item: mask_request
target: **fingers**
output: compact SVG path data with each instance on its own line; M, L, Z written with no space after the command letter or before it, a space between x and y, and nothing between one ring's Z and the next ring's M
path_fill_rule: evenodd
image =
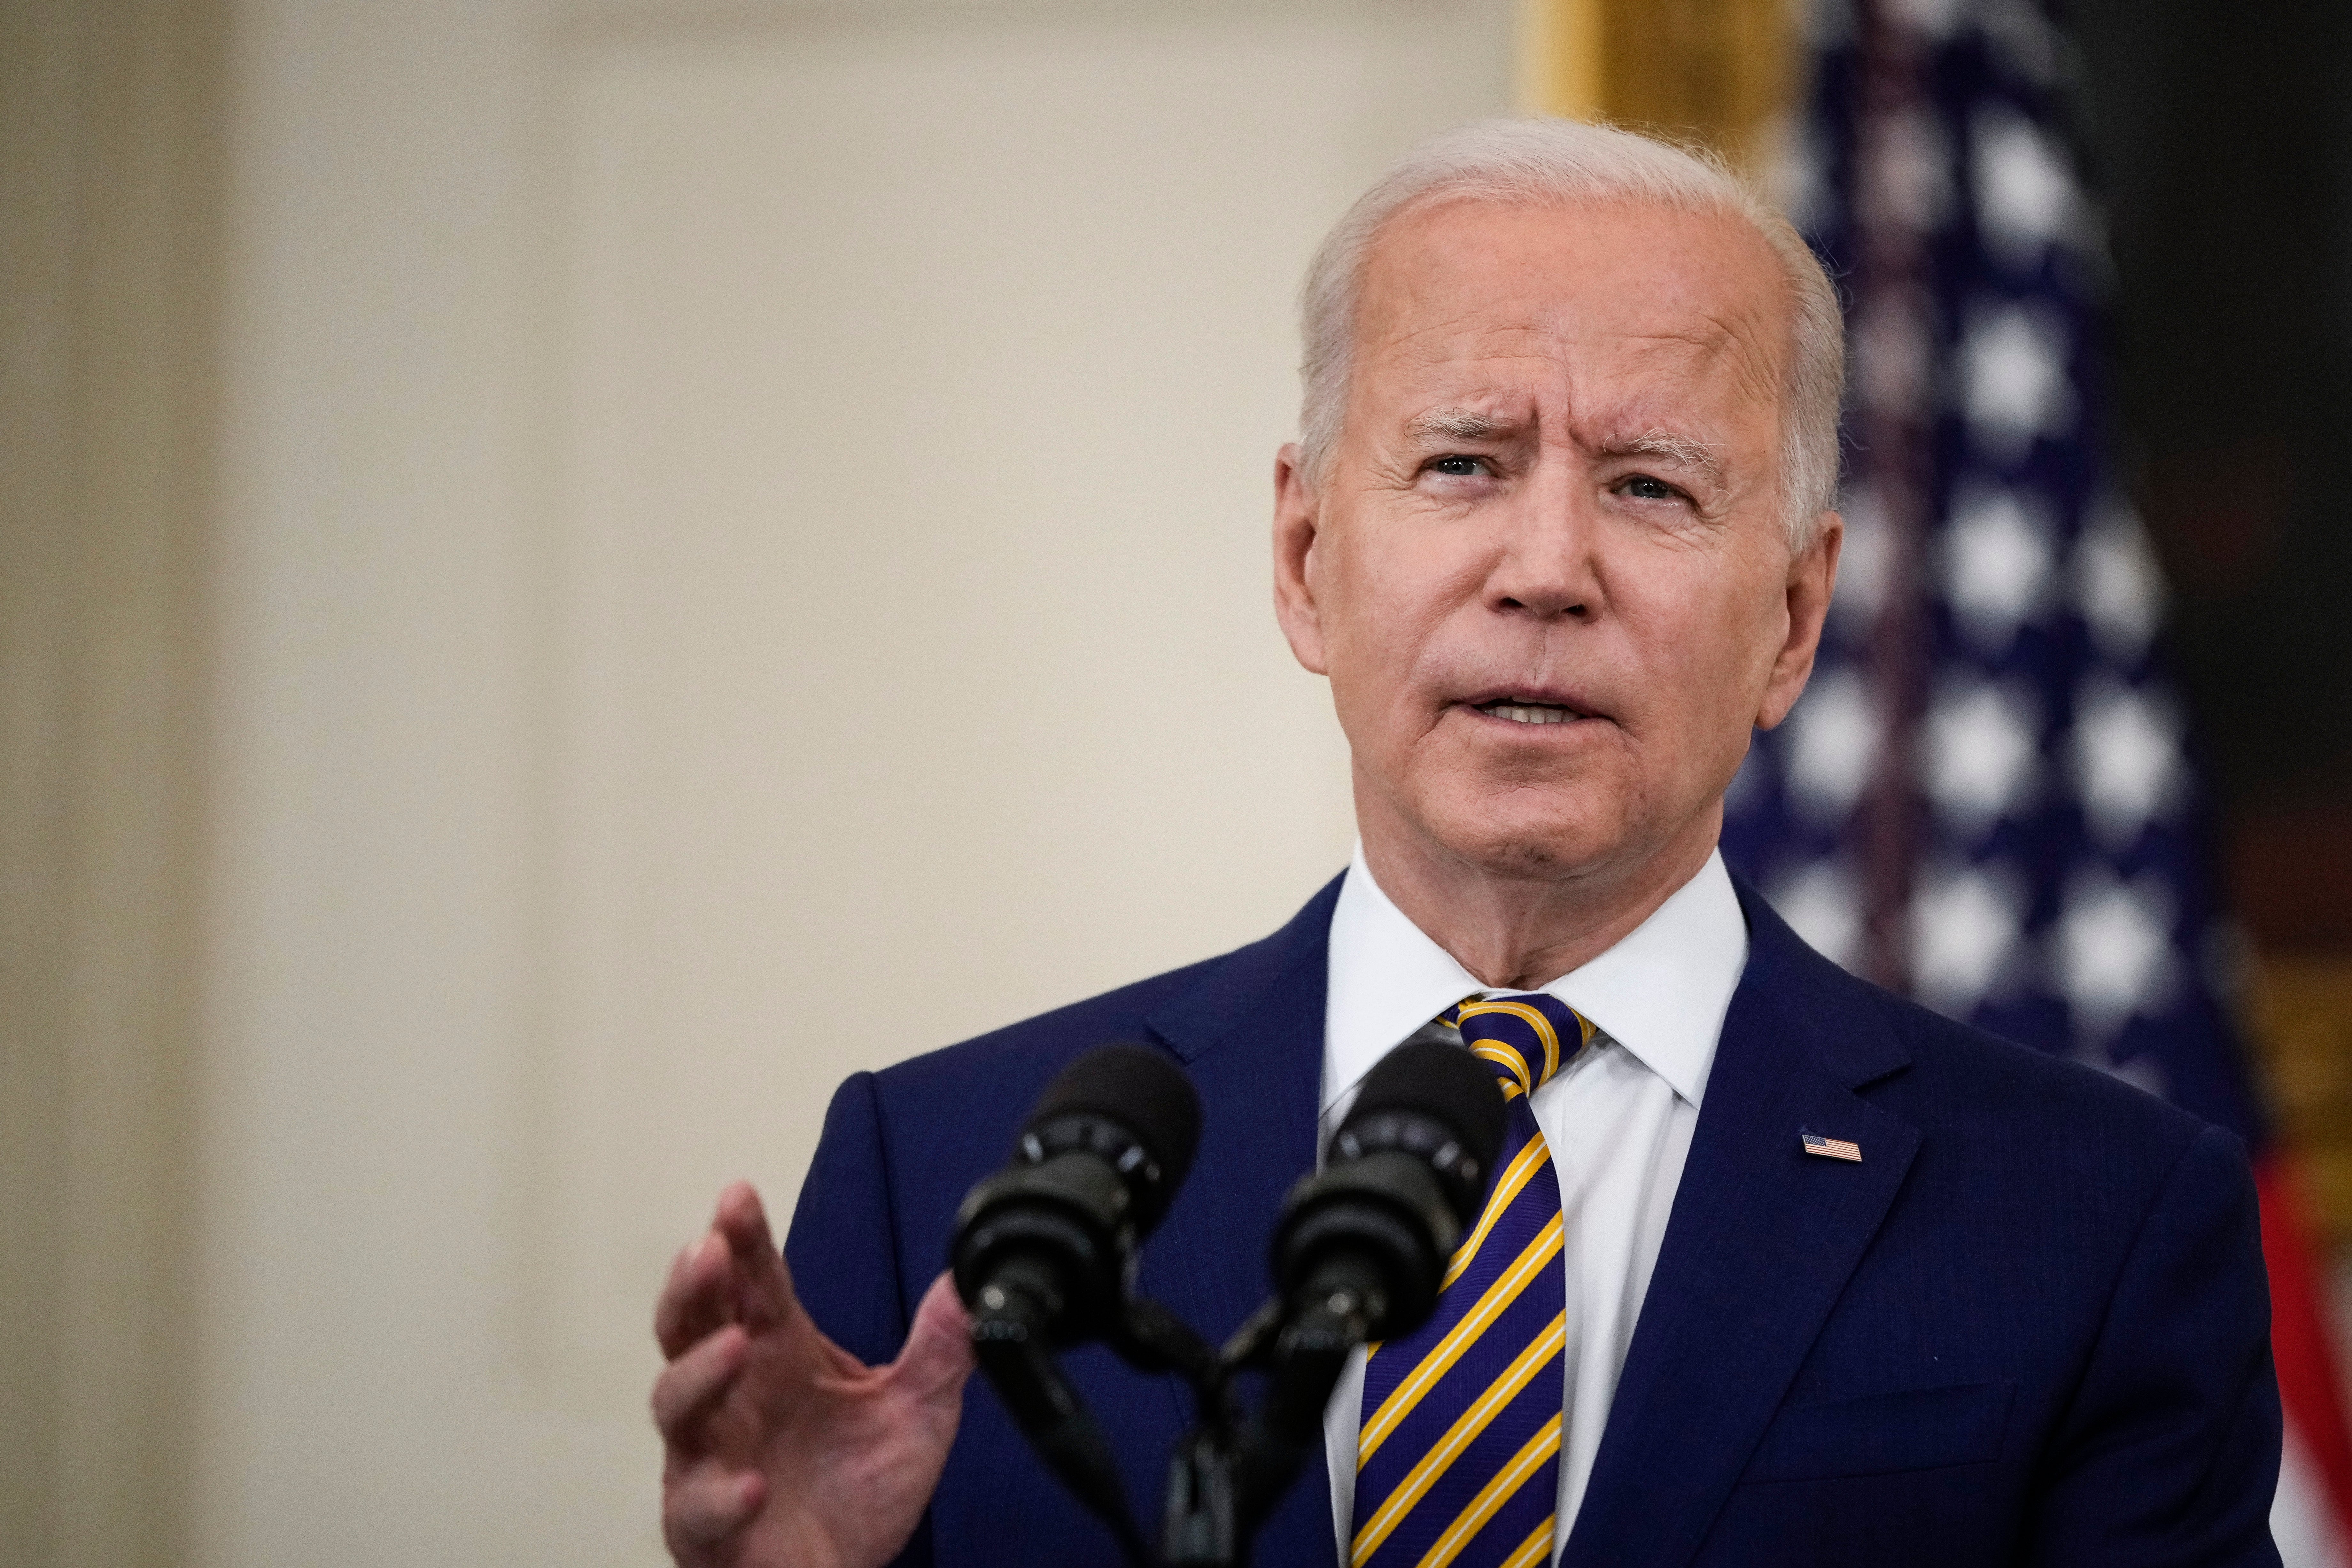
M934 1281L919 1305L908 1339L891 1373L919 1397L948 1399L958 1397L975 1363L971 1341L971 1320L957 1293L950 1274L943 1271Z
M655 1331L665 1355L674 1358L729 1321L740 1321L754 1331L788 1321L795 1309L795 1298L756 1191L747 1183L736 1182L721 1193L710 1230L678 1255L656 1305Z
M764 1209L756 1189L749 1182L739 1180L729 1184L719 1195L713 1225L747 1251L765 1247L772 1251L772 1242Z
M740 1327L729 1326L710 1335L671 1361L656 1379L652 1396L653 1414L658 1429L672 1447L687 1453L699 1453L704 1446L696 1429L704 1415L733 1386L745 1363L750 1341Z
M735 1317L732 1260L726 1239L713 1229L679 1252L657 1301L655 1315L655 1334L666 1357L675 1358Z
M665 1482L662 1522L666 1540L679 1561L719 1544L747 1525L766 1500L766 1484L756 1471L725 1471L715 1466L701 1466Z
M739 1312L745 1323L755 1331L786 1320L794 1310L794 1294L757 1193L747 1182L731 1184L719 1196L713 1227L725 1237L734 1263Z

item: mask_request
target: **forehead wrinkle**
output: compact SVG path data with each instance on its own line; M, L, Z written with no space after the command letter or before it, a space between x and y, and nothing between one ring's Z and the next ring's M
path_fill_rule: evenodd
M1736 313L1702 312L1706 329L1654 334L1656 339L1681 342L1697 352L1705 364L1728 364L1734 381L1744 395L1762 402L1779 405L1784 375L1780 361L1783 356L1774 351L1770 323L1758 321L1755 312L1744 310Z
M1465 331L1492 330L1482 321L1475 304L1463 307L1441 319L1400 326L1391 321L1385 331L1374 334L1369 311L1359 330L1360 346L1374 354L1405 353L1425 363L1435 363L1459 357L1459 340ZM1409 305L1391 314L1410 315Z
M1737 323L1708 315L1705 328L1620 333L1620 338L1640 356L1695 360L1702 365L1711 365L1728 358L1744 363L1759 358L1749 334L1738 330Z
M1739 331L1738 321L1708 315L1705 328L1625 334L1625 341L1634 351L1631 363L1651 366L1644 374L1663 373L1664 384L1698 390L1727 367L1730 384L1744 399L1779 413L1780 383L1768 353L1760 353L1752 334ZM1628 402L1646 401L1637 390ZM1640 419L1637 414L1620 426L1621 429Z

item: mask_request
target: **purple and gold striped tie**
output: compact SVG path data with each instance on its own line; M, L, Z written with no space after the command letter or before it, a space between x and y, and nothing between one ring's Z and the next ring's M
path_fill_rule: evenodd
M1508 1107L1507 1133L1484 1210L1453 1258L1434 1316L1413 1334L1375 1346L1365 1369L1350 1568L1529 1568L1550 1561L1561 1435L1565 1328L1561 1199L1547 1145L1529 1108L1528 1096L1591 1042L1592 1026L1546 994L1516 994L1466 1001L1439 1017L1494 1067Z

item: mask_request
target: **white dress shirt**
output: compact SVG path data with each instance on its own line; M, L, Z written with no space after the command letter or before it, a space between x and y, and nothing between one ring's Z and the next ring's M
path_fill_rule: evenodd
M1728 1005L1748 958L1747 926L1719 851L1641 926L1598 957L1542 988L1597 1026L1592 1046L1536 1091L1529 1104L1551 1152L1563 1208L1567 1334L1555 1542L1565 1541L1582 1499L1628 1348L1667 1225ZM1486 988L1397 909L1370 876L1359 845L1330 924L1319 1149L1336 1128L1369 1068L1444 1009ZM1348 1563L1365 1356L1356 1352L1326 1409L1326 1438L1340 1561Z

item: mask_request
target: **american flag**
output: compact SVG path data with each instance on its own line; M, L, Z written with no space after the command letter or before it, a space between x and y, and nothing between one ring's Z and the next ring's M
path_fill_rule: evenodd
M1832 1139L1808 1131L1801 1131L1801 1142L1805 1152L1811 1154L1857 1163L1863 1158L1858 1144L1849 1141Z
M2244 1136L2262 1171L2289 1458L2274 1521L2289 1564L2352 1562L2352 1461L2316 1291L2222 997L2227 949L2209 881L2194 760L2158 656L2163 581L2107 455L2101 331L2106 276L2100 216L2069 145L2065 39L2033 0L1815 0L1806 22L1811 68L1808 110L1790 135L1781 195L1846 294L1851 344L1843 563L1816 675L1787 724L1760 737L1728 800L1725 854L1816 947L1857 972L2002 1036L2097 1065Z

